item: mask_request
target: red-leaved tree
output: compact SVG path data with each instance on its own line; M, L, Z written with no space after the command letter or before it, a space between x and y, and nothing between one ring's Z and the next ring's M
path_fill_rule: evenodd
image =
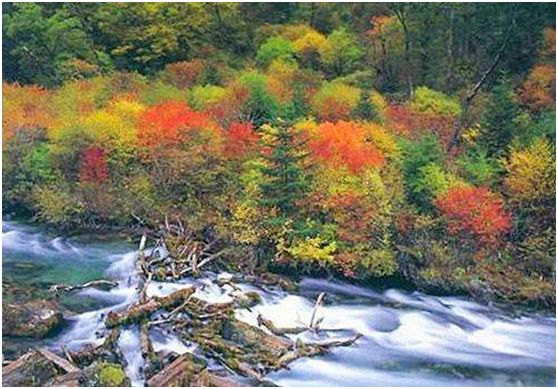
M109 177L108 167L104 150L98 147L89 147L83 151L81 159L81 164L79 172L79 178L81 182L92 183L98 184L107 181Z
M510 217L504 208L504 203L501 197L491 192L486 187L457 187L450 190L443 196L436 200L436 206L447 221L449 233L455 236L459 236L465 241L479 248L497 248L502 242L503 235L509 231L510 225Z
M225 152L228 157L241 157L253 150L256 148L259 140L258 136L255 132L251 123L247 123L233 122L230 126L227 132L227 139L225 147Z

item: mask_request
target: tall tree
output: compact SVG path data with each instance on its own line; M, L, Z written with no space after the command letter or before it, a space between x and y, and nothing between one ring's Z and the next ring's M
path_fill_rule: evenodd
M261 169L265 179L261 185L262 195L262 206L277 209L277 216L271 220L271 224L281 225L289 218L296 217L297 202L302 198L307 187L308 178L304 170L304 162L308 154L302 149L306 142L298 131L284 123L281 123L275 127L264 125L262 129L264 133L264 145L266 149L264 155L267 164Z

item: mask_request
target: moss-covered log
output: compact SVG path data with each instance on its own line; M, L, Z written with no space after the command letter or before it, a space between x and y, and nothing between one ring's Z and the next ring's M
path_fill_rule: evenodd
M144 303L135 304L128 308L128 310L119 313L115 312L109 312L105 321L106 328L112 328L121 325L140 322L142 319L146 319L155 312L161 309L171 309L185 302L195 291L195 286L185 286L185 287L167 296L161 297L154 297Z

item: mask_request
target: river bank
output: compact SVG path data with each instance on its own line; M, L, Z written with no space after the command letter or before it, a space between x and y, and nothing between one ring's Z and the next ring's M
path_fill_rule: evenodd
M409 291L417 290L429 294L448 296L461 296L470 298L481 304L496 306L512 315L520 315L524 313L544 313L555 316L556 310L556 291L552 284L545 289L537 285L530 285L527 279L523 277L515 278L518 274L512 274L496 267L489 267L490 274L486 280L473 273L466 277L445 274L436 276L426 276L418 268L408 264L409 260L402 260L401 269L393 275L383 277L351 278L346 276L341 272L318 266L295 267L291 262L271 263L265 271L270 271L284 276L296 282L305 277L311 277L335 279L365 287L371 286L385 288L393 287ZM8 223L21 224L42 230L52 235L63 235L69 238L73 237L82 242L89 240L96 242L110 241L127 242L130 249L136 247L137 243L134 239L139 240L140 229L105 225L101 225L96 229L64 231L52 226L36 223L31 223L26 219L15 219L8 215ZM226 263L221 263L221 270L237 272L238 268L228 268Z
M289 335L293 340L318 341L356 334L364 335L353 346L334 350L321 357L300 359L292 364L290 370L280 370L264 377L277 385L345 385L508 385L553 385L555 360L555 317L541 313L513 315L496 307L483 305L462 297L429 295L416 291L367 288L339 281L304 277L298 284L298 292L288 292L280 288L238 284L244 291L256 290L262 301L252 309L236 309L233 315L240 321L256 327L259 313L279 327L291 327L307 321L318 294L325 292L328 298L320 313L323 318L322 328L329 329L318 334ZM117 281L118 287L109 291L86 289L68 297L62 304L66 310L66 326L51 337L37 342L18 339L4 339L4 344L11 342L19 345L19 354L27 347L45 346L56 352L63 345L76 349L88 344L102 342L105 333L103 315L113 310L123 309L138 297L134 279L135 247L121 242L86 243L83 239L50 236L35 228L8 223L4 225L3 238L4 260L4 281L8 278L22 286L31 284L43 288L61 281L79 283L102 277ZM150 285L148 296L165 296L189 284L197 285L197 295L213 303L231 300L232 289L217 285L218 274L207 272L199 279L185 278L178 283L156 282ZM126 374L137 386L144 383L140 370L139 331L133 325L121 332L119 346L127 361ZM180 354L195 351L197 345L186 343L170 331L155 329L150 333L155 351ZM79 312L69 312L77 307L82 307ZM346 374L333 373L347 370Z

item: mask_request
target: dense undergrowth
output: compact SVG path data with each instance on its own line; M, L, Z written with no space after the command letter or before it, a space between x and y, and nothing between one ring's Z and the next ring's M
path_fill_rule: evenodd
M330 29L290 23L262 24L259 48L241 60L212 47L205 54L168 63L161 69L110 69L78 57L68 60L43 86L3 82L3 213L29 217L67 231L95 230L113 226L132 228L142 223L154 226L168 218L182 221L201 238L214 240L227 251L224 261L232 268L245 270L263 266L297 272L324 271L359 280L387 277L402 277L424 288L468 292L486 297L552 306L555 300L555 31L539 29L536 62L522 73L495 73L490 87L482 90L465 113L463 100L469 85L455 73L450 89L430 81L437 73L422 75L422 84L406 92L408 76L405 66L393 69L397 82L387 81L379 66L391 66L395 60L405 63L405 35L398 12L377 15L361 36L344 28ZM379 45L391 49L380 62L370 64L370 50Z

